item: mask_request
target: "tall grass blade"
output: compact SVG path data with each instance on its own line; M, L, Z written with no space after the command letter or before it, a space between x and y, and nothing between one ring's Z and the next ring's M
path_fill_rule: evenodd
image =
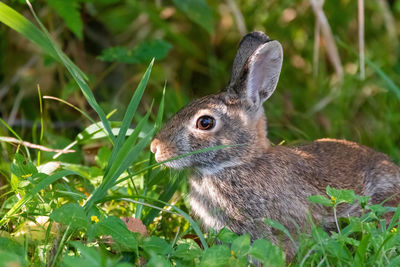
M155 132L159 131L161 127L162 123L163 115L164 111L165 93L166 85L165 83L163 90L163 94L160 103L155 123ZM152 168L149 168L143 179L144 179L144 195L146 195L148 187L148 183L149 177L151 177L152 172ZM139 204L136 208L135 214L135 218L141 219L142 215L143 205ZM148 166L150 166L154 164L154 155L150 153L149 158L149 162Z
M107 190L114 186L116 180L129 166L136 158L143 149L148 143L151 139L154 129L149 132L137 145L134 145L138 139L139 135L147 121L151 112L151 108L149 110L142 120L139 122L137 126L133 132L124 143L120 150L118 152L113 163L105 174L101 185L97 188L93 194L89 199L85 205L85 208L89 209L93 204L106 195Z
M52 39L44 26L39 19L28 1L27 2L34 16L42 31L41 31L24 17L14 10L3 3L0 2L0 20L13 29L19 32L46 51L50 51L50 54L63 63L80 88L86 99L99 116L107 132L112 143L114 143L115 139L108 120L107 120L104 112L98 104L94 97L94 96L86 82L87 78L81 70L66 56Z
M145 73L141 79L137 88L131 99L126 111L116 140L114 146L106 171L107 172L110 166L113 164L115 157L122 146L125 139L126 133L131 123L143 94L148 82L151 71L153 66L154 58L149 65Z
M2 2L0 2L0 21L9 27L18 32L40 48L42 51L51 56L57 61L61 62L61 60L56 52L52 46L49 42L45 34L41 31L32 23L23 16L13 9ZM69 63L75 66L79 71L81 76L85 77L87 79L86 75L71 61L68 59Z
M400 101L400 87L396 85L394 81L378 66L368 58L366 56L365 59L365 63L371 67L375 72L387 85L389 90L393 92ZM339 39L337 39L337 43L342 47L346 49L346 50L356 56L356 52L345 43Z
M370 60L367 58L365 58L365 61L376 73L387 85L389 90L393 92L400 101L400 89L388 75L378 66Z

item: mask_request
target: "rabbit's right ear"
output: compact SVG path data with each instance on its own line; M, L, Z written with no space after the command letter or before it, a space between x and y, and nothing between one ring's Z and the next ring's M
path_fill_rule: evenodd
M250 103L250 104L258 106L271 96L277 85L282 66L283 54L282 47L278 41L270 41L269 38L266 42L259 44L256 48L252 47L245 53L247 57L245 63L244 62L239 73L234 67L231 82L228 87L228 90L239 95L239 97L247 99ZM241 46L239 47L238 54L239 54ZM240 54L244 54L243 50Z
M243 37L239 45L233 64L232 73L231 78L229 84L231 85L235 84L240 77L242 71L246 63L249 58L254 52L254 51L262 45L270 41L269 37L261 31L257 31L249 33Z

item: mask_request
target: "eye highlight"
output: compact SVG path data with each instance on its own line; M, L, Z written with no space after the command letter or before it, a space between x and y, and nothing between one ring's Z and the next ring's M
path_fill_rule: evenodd
M215 119L213 117L206 115L198 118L196 124L196 128L200 129L201 130L211 130L215 125Z

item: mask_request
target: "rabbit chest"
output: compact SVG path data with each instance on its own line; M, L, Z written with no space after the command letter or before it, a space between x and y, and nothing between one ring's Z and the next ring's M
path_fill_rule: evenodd
M195 175L191 177L190 182L191 187L190 200L192 210L202 221L203 225L207 228L212 228L216 230L226 227L238 234L249 233L254 238L262 237L271 235L270 230L264 223L264 218L271 218L279 221L289 229L295 229L293 222L301 226L306 220L306 216L309 206L302 194L296 193L284 181L285 178L278 175L272 178L262 177L259 175L250 175L246 169L246 175L240 171L231 168L230 170L225 170L222 176Z

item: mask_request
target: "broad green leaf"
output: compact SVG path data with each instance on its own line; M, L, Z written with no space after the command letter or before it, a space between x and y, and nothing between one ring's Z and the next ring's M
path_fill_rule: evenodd
M295 241L294 240L287 229L281 224L278 222L267 218L266 220L265 218L265 223L271 226L272 227L277 229L283 232L293 243L294 245L295 243Z
M25 263L24 257L5 250L3 250L0 246L0 256L1 262L0 260L1 265L0 266L6 266L4 267L13 266L26 266Z
M232 243L237 237L238 239L238 235L234 233L228 229L226 228L222 228L218 233L217 238L223 242L224 243Z
M129 231L126 226L122 220L116 217L111 216L101 220L98 224L98 230L100 235L108 235L112 236L114 242L122 246L122 249L128 249L131 251L136 251L138 246L137 240L135 234Z
M30 160L26 159L20 154L15 154L14 158L14 162L11 163L10 170L12 174L11 181L11 185L14 191L18 192L22 194L23 194L23 190L19 190L23 188L24 188L32 183L32 180L37 177L38 172L36 167Z
M269 240L259 239L255 241L254 242L249 250L249 254L258 260L264 263L264 266L277 267L286 266L284 254L280 248L272 244Z
M213 34L214 30L214 19L212 11L205 0L173 0L174 4L183 12L187 15L189 19L196 23L200 26L207 30L209 34Z
M240 236L233 241L232 244L231 249L234 253L234 256L238 258L242 257L247 255L250 247L250 236L249 234L245 234L245 235Z
M132 64L135 63L144 63L148 62L154 58L159 61L165 58L172 47L171 44L161 39L156 40L148 41L143 42L136 47L130 49L123 47L117 46L113 47L103 50L101 55L98 59L109 62L116 62Z
M171 267L173 266L170 262L166 260L166 258L159 255L152 255L152 256L146 266L151 267Z
M331 238L329 239L328 239L325 245L325 249L329 255L331 255L336 259L337 259L342 262L348 262L349 264L352 262L352 258L351 254L346 246L339 243L337 240Z
M47 2L64 20L68 28L80 39L82 39L82 28L83 30L82 20L80 14L80 0L67 0L69 1L61 0L47 0Z
M18 177L23 179L24 178L32 176L38 173L37 169L34 164L30 161L25 159L21 154L15 154L14 159L15 163L11 163L11 172Z
M356 197L356 196L353 190L340 189L336 189L331 187L328 185L326 189L326 192L330 197L334 197L336 199L336 203L353 203Z
M86 228L89 222L88 218L83 208L79 204L75 203L69 203L53 211L50 216L51 219L59 223L61 223L65 225L69 225L73 229L79 229Z
M63 265L71 267L80 266L106 267L110 267L119 266L120 258L118 257L111 257L102 253L98 248L94 247L90 247L86 246L80 242L76 241L68 243L75 247L79 251L80 255L74 257L68 256L64 257L63 262L62 260ZM121 264L122 266L127 267L133 265L125 265L125 266Z
M155 236L151 236L151 237L145 239L142 244L141 246L147 253L151 255L153 254L166 255L172 252L172 250L171 245L167 243L164 239Z
M82 259L86 264L90 264L90 266L101 266L102 258L102 256L100 252L94 247L90 247L84 246L82 243L75 241L69 243L78 250L80 251L80 255Z
M400 256L398 256L390 260L389 264L385 267L396 267L400 266ZM400 4L399 5L400 7Z
M321 204L328 207L332 206L331 201L331 200L323 196L319 195L315 195L313 196L307 197L307 200L311 202L312 203L317 204Z
M0 250L6 251L10 253L13 253L20 256L24 256L25 254L25 252L24 247L15 241L8 238L2 237L0 237Z
M203 255L199 266L204 267L209 267L226 266L231 256L230 250L228 246L224 245L215 245L206 249Z
M354 266L365 266L365 261L368 255L367 254L367 250L369 243L371 239L371 234L363 234L361 241L355 252L354 261Z
M198 245L193 241L194 242L181 244L178 245L173 253L173 256L181 259L185 261L190 261L194 259L198 258L202 255L202 251Z
M359 246L360 242L357 240L344 235L342 230L342 234L339 234L335 232L331 232L331 236L343 244L348 244L354 246Z

